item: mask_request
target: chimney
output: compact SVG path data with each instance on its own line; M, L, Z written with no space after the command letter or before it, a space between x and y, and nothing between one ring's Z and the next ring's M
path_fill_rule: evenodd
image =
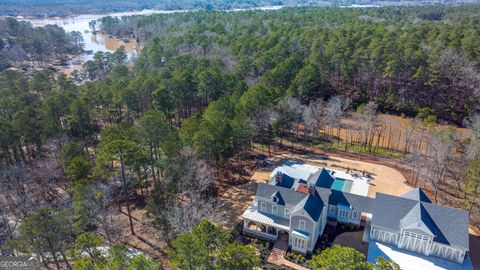
M316 190L314 185L312 184L311 183L308 187L308 193L311 195L315 195Z
M282 181L283 176L281 172L279 171L278 171L275 176L276 181L277 183L281 183Z

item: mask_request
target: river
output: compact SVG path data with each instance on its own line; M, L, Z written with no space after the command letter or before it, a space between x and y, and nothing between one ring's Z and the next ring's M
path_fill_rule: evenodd
M82 64L87 61L92 59L95 52L101 51L104 52L113 52L121 46L124 46L128 55L129 62L131 62L139 55L139 44L137 44L135 40L130 40L127 42L117 38L108 36L100 33L95 34L90 31L89 22L95 20L108 16L117 17L138 15L167 14L185 12L194 12L198 10L145 10L141 11L137 11L99 14L88 14L65 17L58 17L37 19L19 18L16 19L29 22L34 26L39 27L51 24L52 25L57 25L63 28L68 32L77 31L81 33L84 41L84 49L85 53L72 59L66 67L56 67L68 74L75 70L80 69ZM227 10L233 12L251 10L274 10L282 8L284 6L272 6L270 7L263 7L247 9L241 9Z

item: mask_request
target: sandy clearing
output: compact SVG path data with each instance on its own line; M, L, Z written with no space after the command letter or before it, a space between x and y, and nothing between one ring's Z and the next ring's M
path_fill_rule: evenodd
M248 207L254 199L254 197L257 187L257 183L252 181L248 183L237 186L231 188L227 191L220 197L221 209L223 210L223 214L225 218L222 225L229 229L233 229L236 225L240 223L242 214Z
M374 198L376 193L379 192L399 196L409 191L413 188L408 185L404 176L398 171L388 166L375 164L367 162L352 160L335 156L329 156L310 154L301 155L297 154L283 154L274 157L271 159L275 164L261 171L257 171L252 175L251 180L258 182L264 182L268 181L270 174L274 167L279 165L282 160L298 160L303 161L309 164L343 170L354 170L360 173L365 172L370 174L374 177L369 188L368 196Z

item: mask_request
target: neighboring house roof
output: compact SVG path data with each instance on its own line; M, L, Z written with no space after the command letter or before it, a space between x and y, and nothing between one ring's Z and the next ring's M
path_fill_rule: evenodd
M401 196L401 197L411 199L416 201L420 201L425 202L432 203L430 199L427 196L421 189L417 187Z
M307 195L302 193L297 192L288 188L266 184L260 183L257 188L256 197L261 198L268 201L272 201L272 195L279 194L282 198L285 205L296 205Z
M354 194L335 190L331 190L331 193L329 197L329 204L336 205L341 204L346 206L350 206L356 210L363 212L371 213L373 204L374 203L374 199L367 197Z
M407 197L398 197L391 195L381 193L377 193L373 205L371 226L380 227L387 230L396 231L400 231L402 228L411 231L434 235L434 240L444 244L457 246L467 249L469 248L468 229L468 213L462 210L435 205L427 201L423 197L424 193L420 191L423 195L418 196L414 196L409 192ZM408 197L417 198L412 200Z

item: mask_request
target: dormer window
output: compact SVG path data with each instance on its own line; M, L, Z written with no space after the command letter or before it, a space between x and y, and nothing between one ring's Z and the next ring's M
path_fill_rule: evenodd
M278 199L275 195L275 197L273 197L273 202L278 203Z

